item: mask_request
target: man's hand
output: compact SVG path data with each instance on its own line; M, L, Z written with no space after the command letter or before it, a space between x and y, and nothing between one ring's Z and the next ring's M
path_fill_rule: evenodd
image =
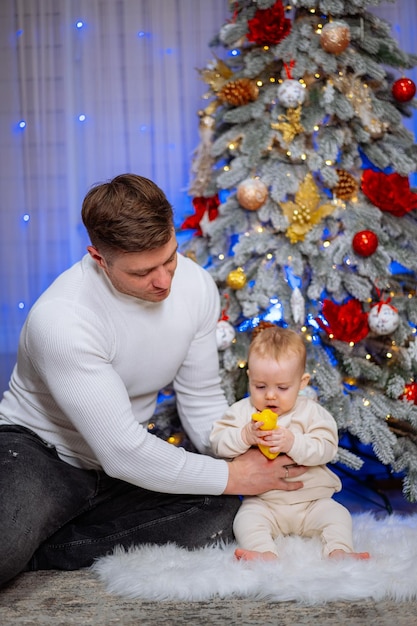
M242 455L234 459L229 464L229 479L224 494L245 495L258 495L267 491L279 489L290 491L300 489L303 485L302 481L291 482L287 482L286 478L293 478L301 476L307 469L305 466L294 465L292 459L286 455L279 455L275 460L268 460L258 449L251 449Z

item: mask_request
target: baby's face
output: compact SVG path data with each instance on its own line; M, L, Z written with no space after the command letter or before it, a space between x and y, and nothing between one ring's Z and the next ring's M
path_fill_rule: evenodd
M249 383L249 390L252 403L259 412L268 408L279 415L286 413L294 407L299 391L307 385L309 376L303 372L298 355L290 353L278 361L272 358L259 356L253 353L250 358L248 371Z

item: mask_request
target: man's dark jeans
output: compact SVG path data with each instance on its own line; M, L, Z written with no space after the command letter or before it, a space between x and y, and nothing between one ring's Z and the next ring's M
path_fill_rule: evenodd
M0 586L23 570L56 569L72 570L90 566L98 557L109 554L117 544L126 547L147 543L163 544L171 541L187 548L199 547L218 540L233 541L232 522L241 501L235 496L203 496L163 494L146 490L108 476L102 471L78 469L61 460L54 449L44 442L34 432L19 426L0 426Z

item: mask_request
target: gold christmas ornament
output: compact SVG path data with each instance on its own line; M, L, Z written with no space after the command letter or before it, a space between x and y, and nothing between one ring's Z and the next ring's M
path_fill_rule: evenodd
M225 84L218 92L218 97L221 102L229 104L233 106L242 106L257 100L259 93L259 88L255 82L247 78L242 78L235 81L231 81Z
M336 197L342 200L349 200L356 196L359 186L357 181L351 174L346 171L341 169L337 169L336 171L339 177L339 181L335 187L333 188L333 192Z
M205 69L199 71L202 78L211 88L215 92L219 91L224 85L233 75L233 71L220 59L215 59L217 60L211 62Z
M306 234L325 217L330 214L336 209L335 205L328 203L320 204L320 195L317 186L311 173L309 172L301 183L295 195L295 201L281 202L281 207L284 214L290 223L287 229L286 234L292 244L303 241Z
M251 178L245 180L238 185L236 194L240 205L245 209L253 211L259 209L265 202L268 196L268 189L264 183L259 179L255 178Z
M321 31L320 40L320 44L325 51L336 55L342 53L348 46L350 42L350 29L347 23L340 21L334 21L326 24Z
M226 282L229 287L235 290L242 289L245 285L247 281L246 275L243 268L239 267L230 272L226 278Z
M303 132L304 128L300 122L302 106L301 105L294 109L288 109L286 115L279 115L277 123L271 123L271 128L280 131L283 137L284 142L288 144L294 139L296 135Z
M380 138L385 134L389 127L388 123L375 117L374 106L370 94L372 90L366 81L364 82L353 74L343 74L341 75L335 75L332 80L335 87L348 98L356 114L360 119L365 130L369 133L372 138Z

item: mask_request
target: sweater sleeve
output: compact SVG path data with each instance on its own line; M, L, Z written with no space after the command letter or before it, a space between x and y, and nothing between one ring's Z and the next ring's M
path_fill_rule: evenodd
M185 358L174 380L178 412L183 426L191 440L200 452L211 454L209 435L214 421L220 418L228 406L221 385L216 338L216 328L220 310L220 304L218 290L211 276L205 271L199 271L199 293L195 294L195 303L192 313L196 329Z
M299 405L298 405L291 420L291 429L295 436L294 442L292 447L288 454L296 463L308 466L312 466L325 464L333 460L337 452L338 446L338 434L337 425L334 419L330 413L316 402L308 399L299 400Z
M242 440L242 431L244 426L250 419L250 411L246 400L242 400L234 404L228 409L220 420L217 420L213 426L210 436L210 441L214 454L219 457L230 459L240 455L247 451L250 447Z
M111 364L112 348L111 339L102 336L104 331L98 319L88 310L77 311L75 306L70 312L61 310L63 321L58 310L42 306L37 308L28 322L28 331L25 338L27 351L45 387L44 412L52 420L53 411L50 405L53 401L60 409L59 415L65 415L65 420L52 424L55 431L59 430L64 449L68 452L77 448L74 444L81 436L90 450L98 460L105 472L114 477L151 490L169 493L179 493L219 495L224 491L228 478L227 463L210 457L191 453L165 442L148 432L134 417L126 388Z

